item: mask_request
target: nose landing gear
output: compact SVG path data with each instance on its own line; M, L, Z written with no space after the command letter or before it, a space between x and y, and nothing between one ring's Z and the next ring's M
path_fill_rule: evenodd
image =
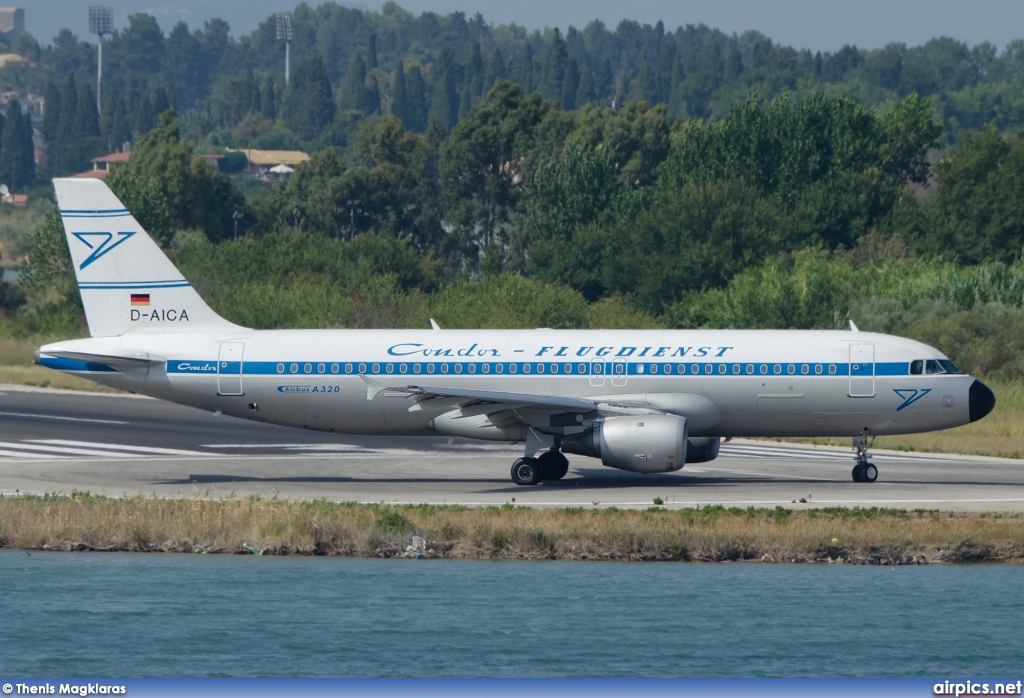
M854 482L861 483L872 483L876 481L878 476L878 469L874 464L869 462L868 447L868 437L871 433L866 431L860 435L853 438L853 447L856 451L856 464L852 471L852 478ZM874 441L873 435L870 442Z

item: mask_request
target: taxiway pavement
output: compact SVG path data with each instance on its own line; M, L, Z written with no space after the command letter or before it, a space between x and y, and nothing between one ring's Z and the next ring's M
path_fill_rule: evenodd
M669 474L642 475L605 468L597 460L572 455L570 473L561 481L528 488L515 486L508 477L512 461L523 453L517 447L441 437L362 437L287 428L231 418L145 398L0 386L0 495L82 492L111 496L212 497L260 495L338 501L487 505L511 502L527 506L592 506L649 507L658 496L671 508L710 505L801 508L834 506L887 507L952 511L1024 511L1024 460L875 451L873 459L881 473L873 485L851 482L852 450L741 440L724 444L719 459Z

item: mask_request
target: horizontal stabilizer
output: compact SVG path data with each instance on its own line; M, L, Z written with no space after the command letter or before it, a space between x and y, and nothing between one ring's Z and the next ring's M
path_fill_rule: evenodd
M138 368L166 364L166 358L145 352L129 353L122 355L106 355L83 352L65 351L46 351L37 356L37 361L43 355L50 357L103 365L113 368Z

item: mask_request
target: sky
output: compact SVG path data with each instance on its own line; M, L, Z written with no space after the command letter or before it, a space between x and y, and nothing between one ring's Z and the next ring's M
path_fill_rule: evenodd
M670 30L682 25L703 23L728 33L757 30L779 44L832 52L846 44L871 49L896 41L915 47L936 36L948 35L972 45L988 40L1001 51L1010 40L1024 37L1024 3L1019 0L737 0L588 0L584 2L541 0L398 0L398 4L416 15L427 10L443 14L458 10L470 16L478 12L491 24L514 23L532 29L557 26L564 31L570 25L580 28L597 18L613 29L623 18L654 25L660 18ZM49 43L60 29L67 26L82 39L95 40L87 35L87 7L93 3L113 6L116 26L123 28L130 13L147 12L155 16L165 32L182 19L194 29L213 16L227 19L235 36L249 33L271 13L291 10L299 0L20 0L19 5L26 8L26 28L43 43ZM362 0L338 4L378 11L386 0Z

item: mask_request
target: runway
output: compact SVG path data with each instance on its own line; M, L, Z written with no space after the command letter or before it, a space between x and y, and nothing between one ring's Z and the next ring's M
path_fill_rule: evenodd
M875 451L873 459L882 474L874 485L851 482L852 452L846 449L739 440L724 445L719 459L669 474L647 476L608 469L595 460L573 455L566 479L529 488L515 486L508 477L512 461L523 453L518 447L442 437L362 437L287 428L231 418L145 398L0 386L0 492L5 496L83 491L110 496L213 497L260 495L338 501L488 505L649 507L658 496L671 508L710 505L801 508L835 506L888 507L950 511L1024 511L1024 460Z

